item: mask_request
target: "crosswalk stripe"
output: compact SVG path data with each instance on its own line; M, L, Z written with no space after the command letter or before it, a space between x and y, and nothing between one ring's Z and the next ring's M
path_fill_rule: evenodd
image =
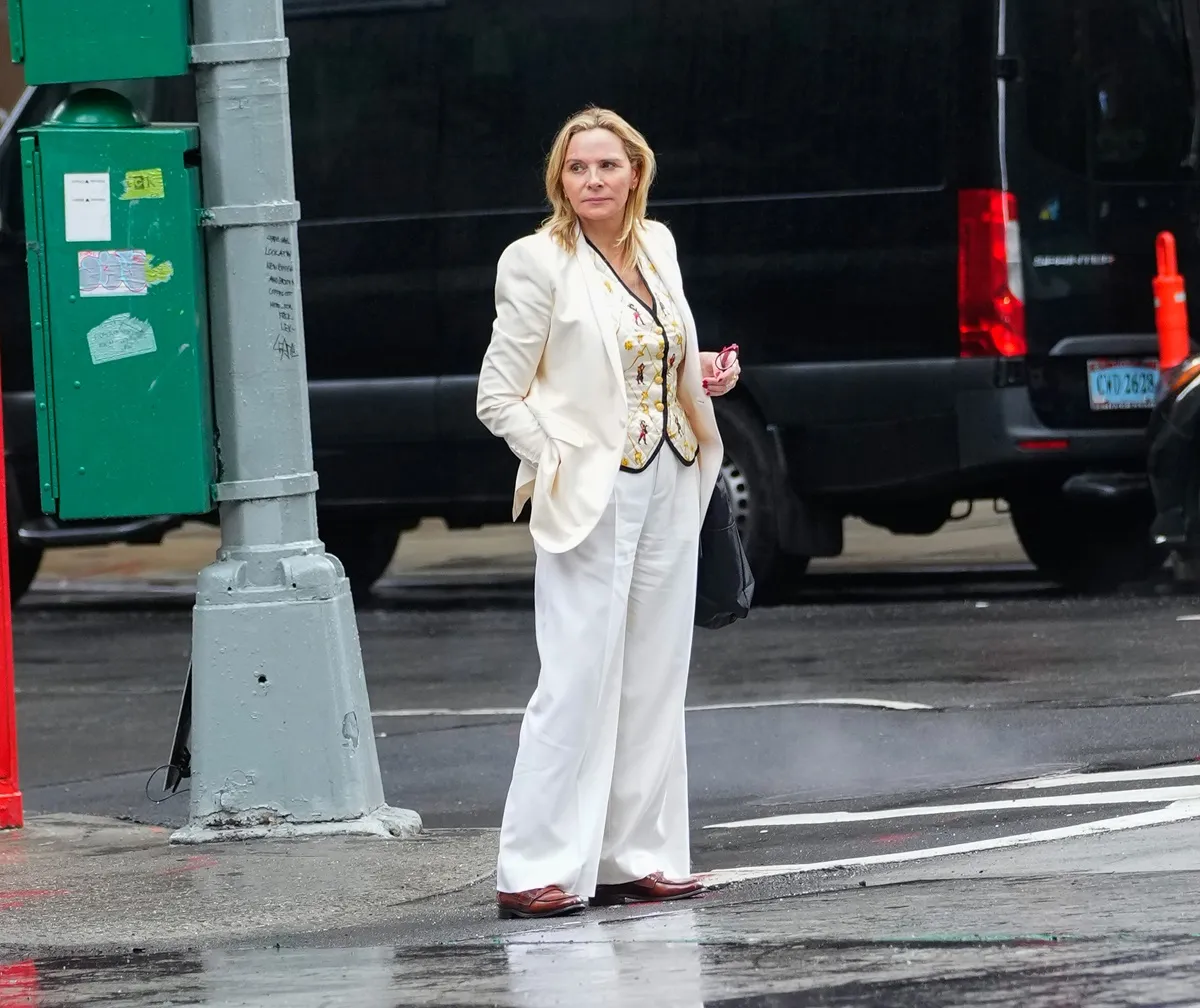
M1200 763L1109 772L1052 774L1036 778L1006 782L991 786L991 790L1020 790L1058 788L1070 786L1166 779L1200 776Z
M949 805L920 806L852 812L847 811L789 814L709 825L704 829L734 829L738 828L828 824L1006 811L1035 808L1090 807L1108 805L1151 804L1200 799L1200 785L1183 786L1064 795L1055 795Z
M762 878L832 869L907 862L958 854L972 853L1101 834L1200 818L1200 801L1177 801L1165 808L1063 827L932 848L834 860L805 864L769 865L714 870L700 877L708 884L719 885Z
M800 699L767 700L694 705L685 708L690 713L777 708L818 706L871 708L898 711L926 711L935 709L927 705L914 702L869 698L808 698ZM524 707L483 707L461 709L441 708L388 709L372 711L372 718L462 717L488 717L520 715L524 713Z

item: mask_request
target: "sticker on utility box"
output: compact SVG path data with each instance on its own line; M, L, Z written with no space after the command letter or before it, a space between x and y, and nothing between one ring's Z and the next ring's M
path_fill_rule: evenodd
M106 243L112 241L111 230L110 178L109 173L65 173L64 179L65 221L65 241L70 242L97 242Z
M145 275L148 286L152 287L170 281L174 274L173 265L170 260L159 263L155 263L155 255L147 254L146 258Z
M126 172L124 176L124 190L119 200L126 201L144 199L165 199L165 193L163 172L161 168L152 168Z
M148 257L144 250L83 250L78 253L79 289L81 297L132 296L145 295L148 287L147 270Z
M122 313L111 317L90 330L86 335L92 362L95 365L156 352L156 343L153 328L148 322L134 317L129 313Z

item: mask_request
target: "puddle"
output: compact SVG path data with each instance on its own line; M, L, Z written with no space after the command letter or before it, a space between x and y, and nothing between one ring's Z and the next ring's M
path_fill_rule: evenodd
M497 1005L527 1008L799 1008L848 1005L930 1008L1021 1005L1030 1008L1085 1004L1092 1008L1156 1003L1195 1004L1200 974L1199 938L1062 940L1046 935L995 936L984 939L946 935L878 941L790 942L750 931L739 939L727 925L715 929L688 912L518 932L499 938L420 948L258 948L27 960L0 965L0 1008L187 1006L293 1008Z

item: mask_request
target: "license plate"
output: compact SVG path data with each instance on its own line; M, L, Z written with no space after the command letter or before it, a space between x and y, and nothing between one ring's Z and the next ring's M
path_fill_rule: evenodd
M1159 378L1156 359L1129 360L1089 359L1087 363L1089 397L1091 410L1152 409L1155 404Z

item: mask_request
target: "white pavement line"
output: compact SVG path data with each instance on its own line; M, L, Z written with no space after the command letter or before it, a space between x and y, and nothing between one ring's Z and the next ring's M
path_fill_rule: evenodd
M1200 621L1200 614L1190 614L1188 615L1182 615L1177 617L1177 621L1183 622Z
M711 825L704 829L724 829L800 825L817 825L999 811L1010 811L1019 809L1162 803L1187 800L1200 800L1200 785L1033 797L952 805L922 806L855 812L842 811L822 813L791 814Z
M1064 773L1048 775L1037 778L1007 782L991 786L990 790L1021 790L1057 788L1080 785L1167 779L1200 776L1200 762L1183 765L1167 766L1124 771L1087 773Z
M935 710L930 706L922 703L865 698L820 698L811 699L756 701L691 706L686 709L691 712L742 709L754 709L791 706L841 706L874 708L898 711Z
M755 866L718 870L699 876L706 882L718 885L761 878L833 869L916 861L951 855L972 853L1139 828L1200 818L1200 801L1179 801L1161 809L1057 828L946 846L805 864Z
M1170 695L1170 698L1179 698L1200 695L1200 689L1193 690L1175 693Z
M863 698L822 698L818 699L799 699L752 701L689 706L687 712L705 712L746 709L757 709L800 706L834 706L863 707L901 711L930 710L936 709L921 703ZM372 717L379 718L432 717L491 717L523 714L526 708L504 707L458 709L444 708L398 709L372 711Z
M494 707L492 708L471 708L461 709L439 708L415 709L401 709L372 711L372 718L440 717L491 717L505 715L520 715L524 713L525 708L507 707Z

